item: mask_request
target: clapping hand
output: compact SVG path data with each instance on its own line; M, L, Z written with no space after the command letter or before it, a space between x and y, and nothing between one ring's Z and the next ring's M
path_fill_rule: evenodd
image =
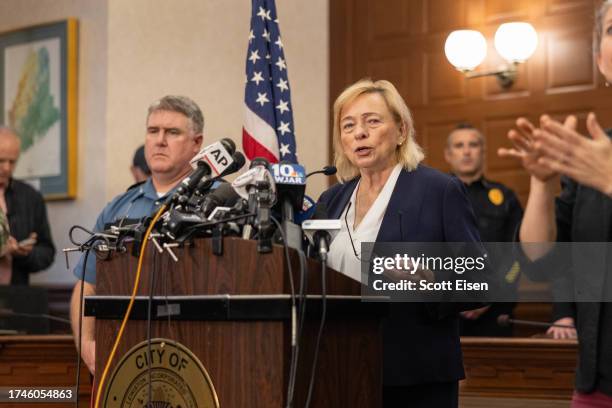
M536 148L536 141L543 130L537 128L528 119L520 117L516 122L517 129L513 129L508 132L508 138L513 142L514 148L501 148L497 150L500 157L511 157L520 159L524 168L532 175L543 182L549 181L554 177L558 175L558 172L552 169L545 163L541 163L542 152ZM565 126L571 129L575 129L576 125L576 118L570 115L565 122ZM549 119L545 114L540 120L541 125Z
M547 168L551 171L561 173L582 184L586 185L612 197L612 142L597 121L595 114L590 113L587 118L587 128L591 138L584 136L571 127L565 126L556 121L546 117L542 124L542 130L534 134L535 142L533 146L538 155L538 164Z

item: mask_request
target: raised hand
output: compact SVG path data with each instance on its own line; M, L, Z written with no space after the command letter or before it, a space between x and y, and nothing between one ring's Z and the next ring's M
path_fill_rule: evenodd
M596 189L607 195L612 197L612 142L597 121L595 114L590 113L587 118L587 128L591 138L582 135L575 130L549 118L543 122L542 131L534 134L535 141L534 148L539 154L538 163L556 172L564 174L580 183Z

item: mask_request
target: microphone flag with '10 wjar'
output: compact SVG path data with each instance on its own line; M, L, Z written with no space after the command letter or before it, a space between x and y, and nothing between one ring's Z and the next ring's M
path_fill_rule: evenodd
M281 223L285 240L287 245L292 248L301 249L302 245L302 234L301 227L295 223L295 215L301 211L303 205L303 201L306 183L306 175L304 167L298 164L281 162L277 164L273 164L271 169L277 187L278 203L282 216L282 221Z
M303 201L306 184L306 173L304 167L298 164L281 162L276 164L271 164L271 169L277 188L278 200L280 203L283 216L283 220L294 220L294 213L301 211L303 205Z

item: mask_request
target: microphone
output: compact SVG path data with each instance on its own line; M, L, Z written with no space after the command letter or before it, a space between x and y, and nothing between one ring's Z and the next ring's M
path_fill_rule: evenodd
M161 232L172 239L178 238L185 228L195 225L205 223L209 214L217 207L222 206L229 207L234 206L236 202L240 197L229 183L223 182L209 194L204 197L198 211L191 212L183 211L175 208L165 216Z
M174 211L170 211L164 215L161 233L173 240L177 239L186 227L204 223L207 220L198 214L184 212L177 209L172 210Z
M235 144L231 139L225 138L204 148L194 156L190 163L194 168L193 172L183 179L174 194L169 197L166 204L175 203L183 203L187 201L190 195L196 187L201 181L210 180L220 176L230 167L233 162L232 156L235 151Z
M306 179L313 175L318 174L323 174L327 176L329 176L333 175L337 173L337 169L335 166L331 165L329 166L325 166L323 169L311 172L306 175Z
M205 197L205 193L213 186L214 179L202 179L197 185L194 190L193 193L189 199L187 206L196 211L201 205ZM233 163L223 171L219 177L223 177L227 175L232 174L240 170L244 165L246 161L245 157L242 153L237 151L232 154Z
M575 327L570 325L566 325L534 321L515 319L510 318L508 314L503 314L498 316L497 321L498 325L504 327L510 326L512 324L535 327L548 328L552 327L563 328L575 329Z
M265 158L255 158L251 163L250 170L237 177L232 184L236 191L240 196L248 201L249 213L256 213L255 220L250 220L249 225L251 224L258 229L258 252L263 253L271 252L272 248L271 235L272 228L271 209L276 200L276 185L273 177L268 169L269 163ZM251 234L251 229L247 224L243 231L243 238L248 239Z
M327 260L327 255L329 251L329 246L331 239L331 235L330 231L340 231L342 224L339 219L327 219L327 206L323 203L319 203L316 207L313 219L302 222L302 227L307 237L318 253L321 261L324 262Z
M302 233L299 225L295 224L295 214L301 210L303 205L306 182L305 171L304 167L298 164L282 162L277 164L272 164L272 171L277 188L282 221L282 227L287 245L292 248L297 249L301 249L302 245Z
M283 220L289 220L293 221L293 217L294 211L300 211L302 207L306 183L305 168L299 164L287 163L274 163L271 169L277 188L279 200L282 204Z
M200 212L207 218L214 209L219 206L229 207L233 207L240 198L230 183L222 183L203 199L200 209Z
M232 164L232 156L236 150L236 146L232 139L224 138L219 141L205 147L200 150L190 161L190 163L195 170L199 161L204 161L211 167L211 171L217 175L215 176L220 176L226 168Z
M222 172L221 177L223 177L234 173L239 171L244 165L246 163L246 159L243 153L237 151L233 153L232 157L233 163L227 168Z
M260 188L267 187L270 189L271 193L274 198L273 202L276 202L276 184L272 175L268 169L267 160L262 158L256 158L251 162L250 169L244 173L240 175L232 182L232 186L238 195L247 200L251 199L259 187Z

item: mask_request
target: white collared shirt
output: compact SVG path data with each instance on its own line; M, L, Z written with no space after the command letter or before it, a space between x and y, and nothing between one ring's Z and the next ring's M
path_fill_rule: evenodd
M367 262L368 260L361 257L361 242L375 242L390 199L402 169L401 165L397 164L394 168L380 193L356 229L353 228L355 217L355 204L356 196L361 180L358 183L353 192L350 200L341 215L341 228L336 234L331 243L327 262L328 266L348 276L353 279L361 282L361 262L356 257L350 241L352 237L354 247L362 261Z

